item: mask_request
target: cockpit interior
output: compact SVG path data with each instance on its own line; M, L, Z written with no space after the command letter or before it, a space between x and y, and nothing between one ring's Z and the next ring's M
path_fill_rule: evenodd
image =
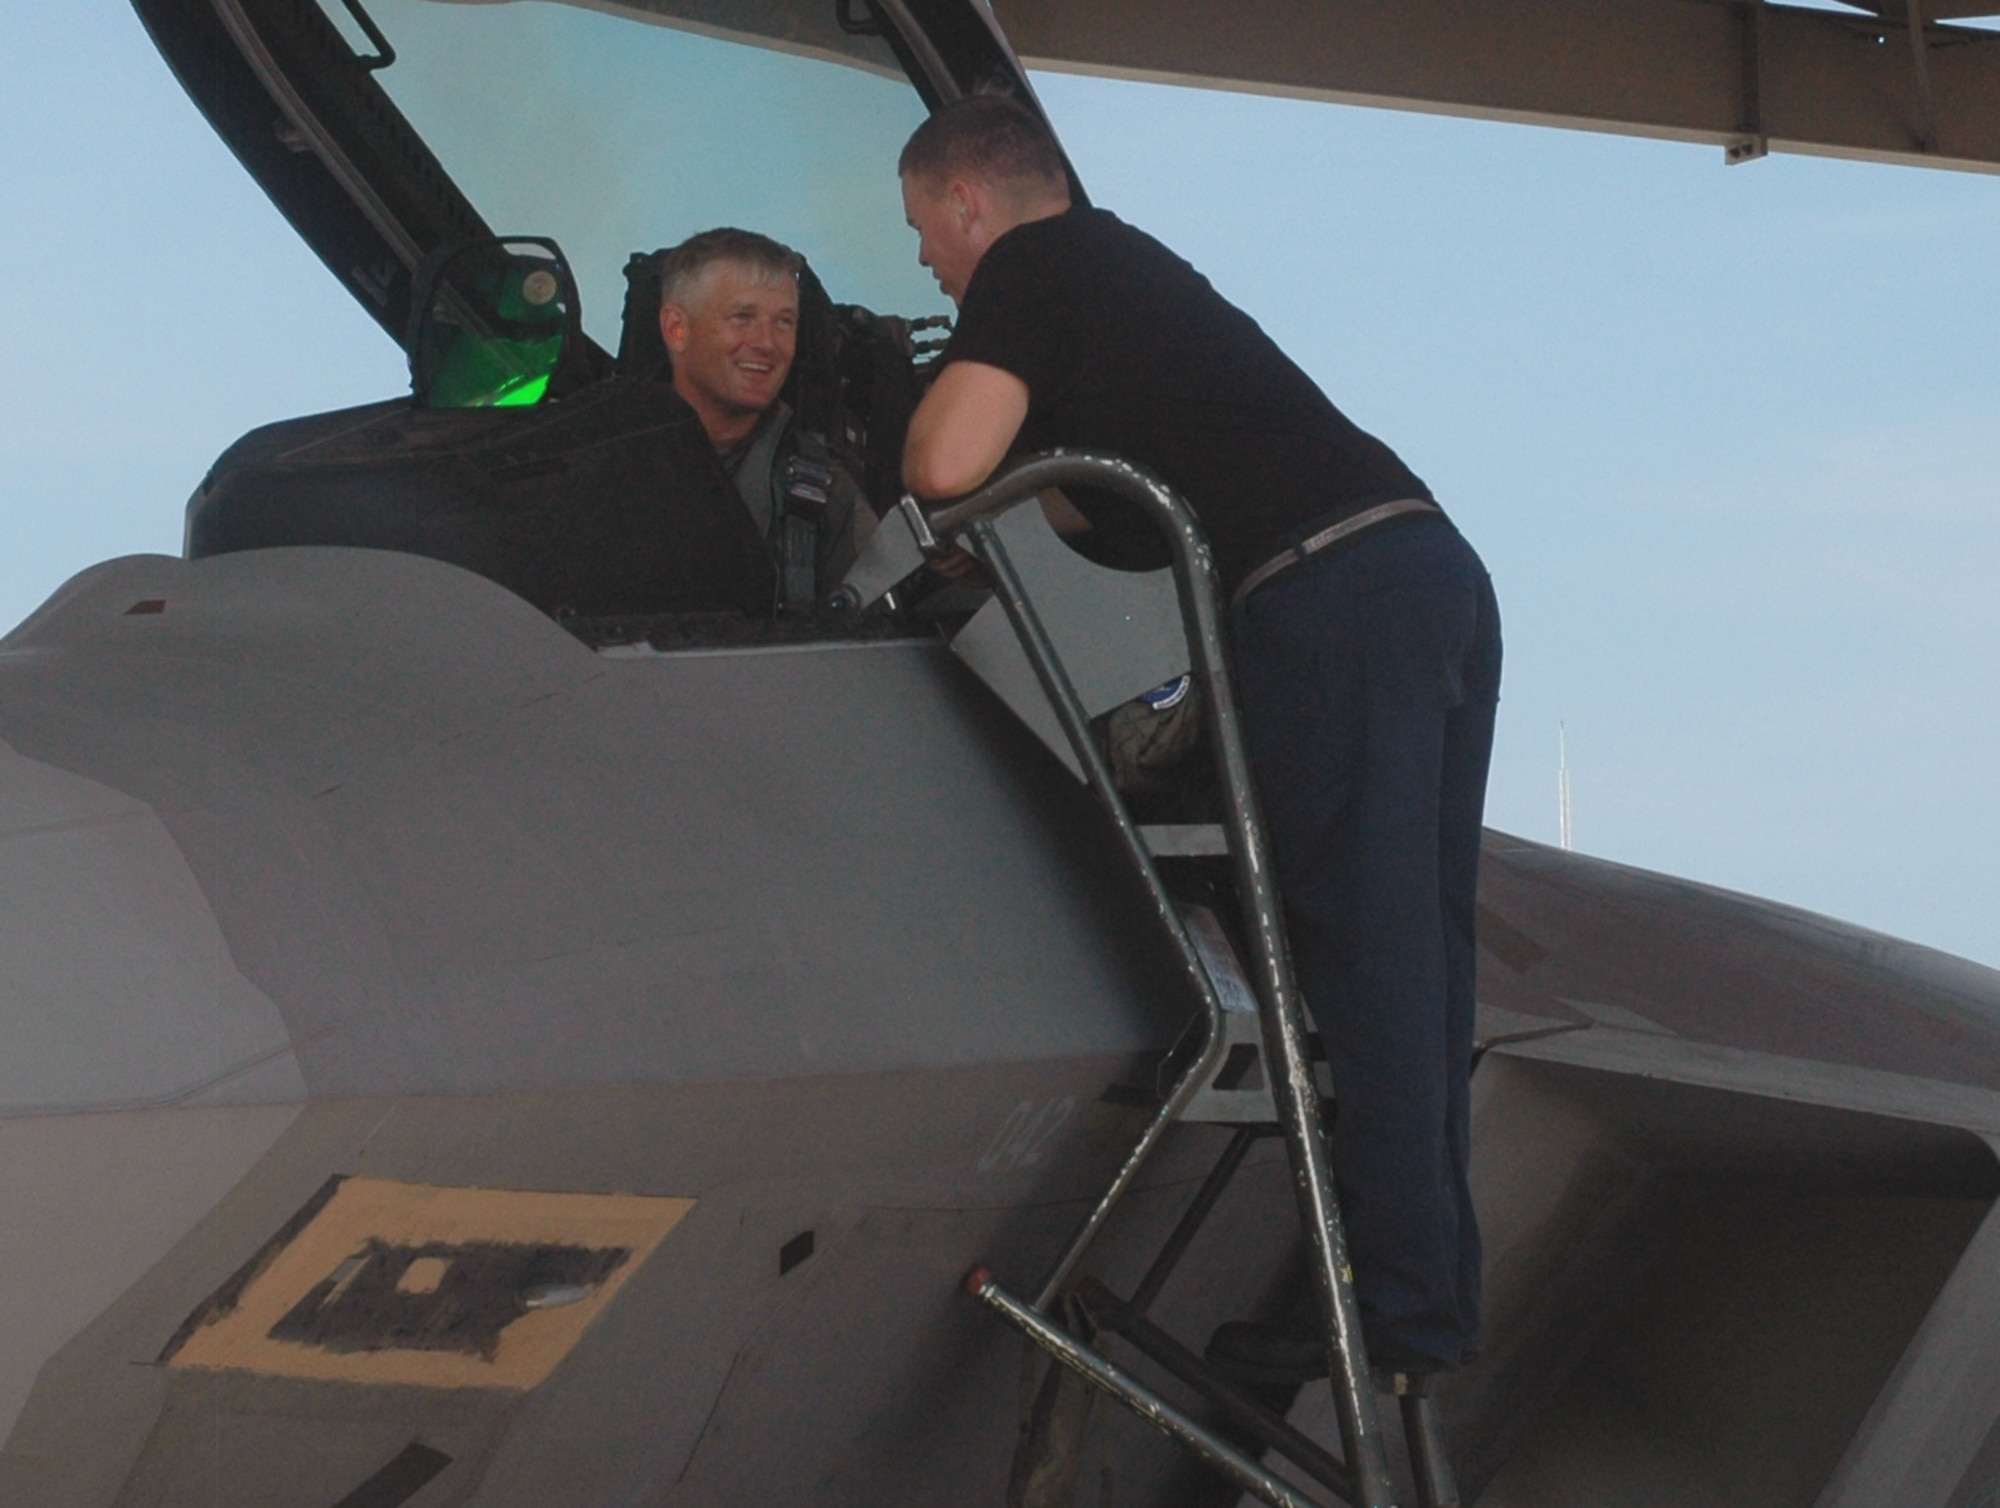
M915 618L775 613L772 557L691 410L675 393L659 332L656 250L718 225L751 228L803 254L798 354L782 396L881 513L895 504L903 427L948 320L948 304L917 262L898 198L895 155L951 75L909 47L890 7L853 0L786 6L739 0L589 5L560 0L465 4L426 0L222 0L215 22L258 45L229 53L163 46L180 67L255 64L265 89L194 88L212 116L269 106L273 78L286 111L279 122L216 121L241 156L292 155L259 171L281 207L410 358L411 392L372 405L267 424L220 456L188 503L185 542L190 559L270 547L342 545L403 551L447 561L500 583L593 642L755 642L907 632ZM994 79L1018 86L1019 75L994 36L968 39ZM158 29L202 24L164 7L147 19Z

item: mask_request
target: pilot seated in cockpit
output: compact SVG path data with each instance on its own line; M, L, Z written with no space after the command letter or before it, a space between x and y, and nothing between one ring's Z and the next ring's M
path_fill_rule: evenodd
M722 227L695 235L659 256L661 337L672 360L672 383L677 393L694 409L759 530L772 546L783 612L811 613L841 581L877 521L860 489L830 457L823 438L802 429L781 394L797 353L800 255L763 234Z

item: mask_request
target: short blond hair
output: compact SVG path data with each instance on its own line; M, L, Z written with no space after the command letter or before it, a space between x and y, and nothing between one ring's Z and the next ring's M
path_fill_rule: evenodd
M694 285L713 264L724 261L740 264L768 283L796 280L805 263L801 254L765 235L730 227L718 227L693 236L658 255L661 303L683 305Z

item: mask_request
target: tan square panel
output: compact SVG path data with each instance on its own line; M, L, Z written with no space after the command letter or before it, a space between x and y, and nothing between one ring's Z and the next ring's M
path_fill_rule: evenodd
M285 1376L377 1384L528 1389L545 1379L622 1285L693 1206L693 1199L449 1188L356 1177L330 1183L248 1266L191 1315L161 1358L171 1366L240 1369Z

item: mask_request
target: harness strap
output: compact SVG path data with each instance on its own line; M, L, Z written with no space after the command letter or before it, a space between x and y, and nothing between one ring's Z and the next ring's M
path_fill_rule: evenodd
M808 430L795 431L795 447L784 460L777 490L781 507L773 527L783 585L783 611L810 614L818 605L818 566L822 533L828 524L834 477L829 449L823 436Z

